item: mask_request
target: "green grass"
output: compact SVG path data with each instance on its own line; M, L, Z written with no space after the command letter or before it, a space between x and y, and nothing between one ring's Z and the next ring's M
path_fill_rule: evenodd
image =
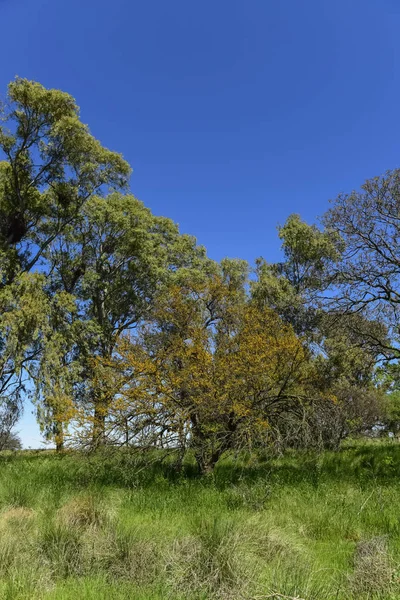
M285 596L309 600L400 599L400 445L394 442L350 443L339 452L319 455L290 453L279 459L244 454L238 460L228 457L218 465L213 476L200 479L189 459L182 474L178 474L171 463L149 461L147 466L130 453L124 452L89 457L77 454L58 457L51 453L25 453L0 456L0 600L64 600L75 599L194 600L217 599L236 600Z

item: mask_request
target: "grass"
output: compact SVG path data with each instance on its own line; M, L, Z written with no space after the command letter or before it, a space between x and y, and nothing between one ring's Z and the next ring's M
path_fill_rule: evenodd
M181 475L167 462L139 463L136 456L125 452L89 457L77 454L59 457L51 453L25 453L0 456L0 600L134 599L139 600L242 600L290 597L308 600L395 600L400 598L400 445L389 441L349 444L336 453L290 453L280 459L244 454L238 460L228 457L218 465L213 476L200 479L189 459Z

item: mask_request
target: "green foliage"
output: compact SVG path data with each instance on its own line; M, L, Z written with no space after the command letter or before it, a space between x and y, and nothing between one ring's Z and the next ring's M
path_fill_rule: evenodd
M76 226L84 204L94 193L101 194L107 190L126 186L130 168L120 155L105 149L90 133L86 125L81 123L77 105L71 96L58 90L49 90L35 82L18 78L9 85L7 98L1 107L0 122L0 221L0 396L2 400L17 405L26 389L25 383L32 376L43 349L44 340L49 339L49 332L55 325L52 315L65 301L62 295L51 295L45 252L67 227ZM35 269L41 272L30 273Z
M256 261L255 280L251 282L251 290L252 296L258 305L266 305L274 309L284 320L292 325L297 333L306 336L312 343L318 330L319 313L316 300L330 284L332 266L339 260L343 246L340 237L335 233L329 230L321 232L315 225L309 225L300 219L299 215L294 214L289 216L285 224L278 228L285 260L275 264L269 264L261 257Z
M22 444L20 439L18 435L7 429L0 433L0 450L18 450L22 449Z
M25 386L29 364L37 358L43 334L43 327L46 322L49 309L49 302L44 290L44 278L41 274L22 274L0 292L0 399L17 407L25 390Z
M10 83L0 117L0 427L0 444L10 433L28 395L33 395L42 432L63 451L68 443L91 449L110 444L153 448L159 445L168 453L179 447L175 470L182 469L186 448L193 449L201 471L210 471L226 450L259 447L278 453L288 447L335 447L350 434L371 432L377 425L395 430L394 394L384 402L384 393L396 390L398 274L398 170L365 183L362 192L338 197L325 219L325 230L306 223L297 215L291 215L279 230L284 259L275 265L258 258L253 274L247 261L226 259L216 264L190 235L182 235L171 219L156 216L127 190L130 168L120 155L103 147L80 120L77 104L69 94L20 78ZM376 366L382 358L393 364ZM65 533L55 528L54 538Z
M104 186L120 187L126 185L130 169L121 156L106 149L89 133L87 126L80 122L78 108L72 96L57 90L48 90L36 82L18 78L9 85L7 100L3 106L0 133L0 147L5 159L0 166L0 244L3 250L16 250L19 264L24 270L30 270L37 262L48 245L69 223L73 223L85 201Z
M343 246L340 236L333 230L321 231L314 225L309 225L300 219L299 215L294 214L289 216L285 224L279 228L279 236L282 241L282 246L287 261L281 264L282 271L298 293L321 289L326 285L325 278L329 270L329 266L339 260Z
M62 309L52 315L53 327L58 334L48 336L37 376L37 396L42 424L50 436L55 435L59 442L63 436L64 425L74 417L85 420L84 414L93 411L92 428L81 432L86 444L91 433L95 444L104 442L105 425L110 401L105 380L95 379L93 357L109 359L113 356L118 339L123 333L135 328L151 313L154 296L172 279L178 278L182 269L193 269L204 260L204 250L196 246L195 238L180 234L177 226L169 219L155 216L136 197L115 192L105 197L93 196L86 204L74 226L69 226L45 252L51 267L51 289L65 299L70 299L70 306L63 305Z

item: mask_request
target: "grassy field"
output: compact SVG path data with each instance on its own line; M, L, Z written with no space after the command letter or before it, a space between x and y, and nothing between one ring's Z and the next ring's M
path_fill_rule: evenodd
M394 442L349 445L337 453L290 455L274 460L243 456L240 460L226 459L208 479L198 479L190 463L180 476L168 464L142 467L131 454L121 453L104 457L64 456L42 453L0 457L0 599L59 600L79 599L190 600L221 598L227 599L302 598L307 600L400 599L400 445Z

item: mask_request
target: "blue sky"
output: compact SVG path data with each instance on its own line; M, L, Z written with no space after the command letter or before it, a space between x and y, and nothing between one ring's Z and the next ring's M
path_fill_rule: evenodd
M280 255L276 227L295 211L311 222L326 210L330 198L359 186L367 178L399 166L400 26L400 2L396 0L159 0L55 0L0 0L2 59L0 63L0 90L4 93L7 83L17 74L72 93L81 107L81 117L105 146L122 152L133 168L132 191L156 213L169 216L180 224L182 231L194 234L213 258L240 257L253 261L260 254L272 262ZM39 446L41 440L29 406L19 428L25 446Z

